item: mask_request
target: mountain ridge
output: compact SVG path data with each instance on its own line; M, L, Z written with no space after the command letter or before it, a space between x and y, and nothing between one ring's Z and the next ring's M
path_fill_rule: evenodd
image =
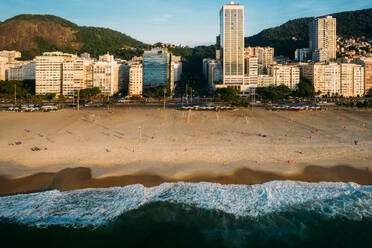
M245 38L245 42L246 46L271 46L275 48L276 55L284 55L290 57L294 57L294 51L298 48L303 48L308 47L308 38L309 22L316 17L305 17L291 20L281 25L263 30L255 35ZM372 37L372 8L366 9L340 12L321 16L319 17L332 16L337 19L337 35L341 36L345 38L366 36L367 37Z
M8 19L0 23L0 49L18 50L22 52L24 59L29 59L43 52L53 50L60 50L65 52L76 53L89 52L95 57L108 51L114 53L122 49L142 48L147 46L146 44L120 32L108 28L80 26L72 22L60 17L52 15L44 15L22 14Z

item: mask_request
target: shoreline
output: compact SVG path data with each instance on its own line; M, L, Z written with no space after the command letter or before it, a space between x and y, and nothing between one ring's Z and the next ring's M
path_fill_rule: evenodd
M372 167L372 115L368 112L331 111L323 112L272 112L258 109L253 111L245 109L222 112L184 112L175 110L139 109L122 109L109 112L100 110L78 111L67 110L59 112L41 113L16 113L0 112L0 163L0 174L5 193L20 192L53 188L79 188L122 185L140 183L151 185L155 183L170 181L203 181L250 184L264 182L268 180L303 180L307 181L328 180L353 181L364 184L372 184L369 177ZM77 183L51 184L55 176L66 182L70 180L58 173L66 168L87 168L90 173L72 174L72 179L78 176ZM351 175L340 171L337 166L345 166ZM319 175L308 169L317 167ZM29 182L30 186L24 184L25 180ZM243 171L243 178L238 171ZM35 146L41 149L35 151Z
M249 185L260 184L272 181L281 181L285 180L315 183L322 182L339 182L348 183L352 182L362 185L372 185L372 170L367 166L363 168L357 168L345 165L341 165L330 167L308 165L303 170L293 171L290 173L279 173L266 170L256 170L245 167L234 170L230 173L211 175L204 173L197 173L175 178L165 177L155 173L143 173L124 175L97 177L92 177L92 169L87 167L67 168L57 172L42 172L28 176L16 178L0 175L0 196L32 193L52 190L67 191L91 188L123 187L128 185L141 184L147 187L157 186L164 183L187 182L194 183L205 182L216 183L225 185L232 184L238 184Z

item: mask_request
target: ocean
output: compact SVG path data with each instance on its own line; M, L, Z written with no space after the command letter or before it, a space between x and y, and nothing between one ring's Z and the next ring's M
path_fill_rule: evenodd
M258 185L224 185L208 183L166 183L156 187L148 188L141 185L132 185L124 187L97 189L87 189L68 192L51 191L29 194L0 197L0 247L221 247L372 247L372 186L363 186L352 183L310 183L287 181L275 181Z

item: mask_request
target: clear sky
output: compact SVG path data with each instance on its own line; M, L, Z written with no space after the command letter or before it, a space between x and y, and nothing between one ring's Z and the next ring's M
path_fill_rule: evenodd
M222 5L231 1L215 0L0 0L0 20L2 21L19 14L51 14L65 18L79 25L105 27L125 33L139 40L147 43L164 42L186 45L193 45L214 42L216 36L219 32L219 11ZM245 5L245 28L246 36L255 34L266 28L277 26L289 20L302 17L317 16L343 11L372 8L372 0L251 0L235 0L236 3Z

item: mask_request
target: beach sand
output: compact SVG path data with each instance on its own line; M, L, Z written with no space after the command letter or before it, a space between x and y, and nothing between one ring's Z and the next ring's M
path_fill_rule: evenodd
M46 113L24 113L0 112L0 194L9 194L54 189L67 190L80 188L120 186L137 183L152 186L163 182L186 181L196 182L205 181L224 183L251 184L274 180L333 181L351 181L363 184L372 184L372 111L335 110L322 112L273 112L257 109L253 111L246 109L224 112L184 112L175 110L145 109L115 109L110 112L102 110L88 110L78 111L68 110ZM41 151L30 151L34 147L39 147Z

